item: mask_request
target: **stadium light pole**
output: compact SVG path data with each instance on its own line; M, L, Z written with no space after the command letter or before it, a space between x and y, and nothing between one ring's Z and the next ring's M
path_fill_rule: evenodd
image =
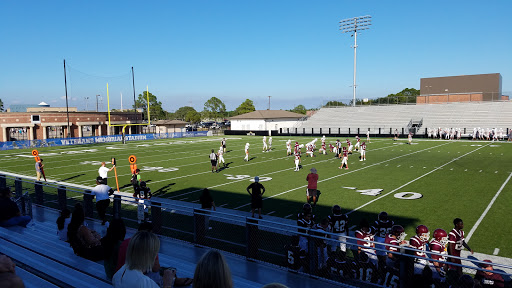
M371 22L371 15L364 15L366 16L361 16L345 19L340 21L340 30L344 33L354 33L350 36L354 37L354 65L353 88L353 107L356 103L356 61L357 39L357 32L362 30L366 30L370 28Z

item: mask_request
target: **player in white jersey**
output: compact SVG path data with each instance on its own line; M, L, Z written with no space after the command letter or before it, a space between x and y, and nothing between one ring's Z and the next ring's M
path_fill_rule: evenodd
M263 151L261 152L267 152L268 150L268 148L266 140L266 136L263 136Z
M366 159L365 155L366 149L366 145L364 141L361 146L360 153L361 157L360 155L360 161L365 161Z
M321 149L319 149L319 152L325 155L327 154L326 151L326 146L325 137L324 135L321 139Z
M270 135L269 140L269 144L268 151L272 150L272 138Z
M412 134L413 133L409 132L408 139L408 143L409 145L412 144Z
M295 172L299 171L300 168L299 165L301 159L300 158L300 150L297 149L294 156L295 156L295 161L294 159L295 166L295 170L294 170Z
M367 142L371 143L370 140L370 131L369 130L366 132Z
M249 148L250 144L248 143L246 143L245 148L245 156L244 161L249 161Z
M221 142L222 148L223 148L223 152L226 153L226 140L224 137Z
M309 143L307 147L307 149L306 154L310 156L311 157L315 157L314 154L314 144L310 143Z
M291 146L291 140L289 139L286 143L287 152L287 156L292 155Z
M351 140L350 142L348 138L347 140L348 152L350 154L352 154L353 148L353 144L352 146Z
M222 162L224 168L225 166L226 168L224 157L223 158L224 151L223 146L220 146L219 150L217 154L218 154L218 165L219 167Z
M360 144L360 140L359 136L354 137L356 138L356 143L354 147L356 151L359 151Z

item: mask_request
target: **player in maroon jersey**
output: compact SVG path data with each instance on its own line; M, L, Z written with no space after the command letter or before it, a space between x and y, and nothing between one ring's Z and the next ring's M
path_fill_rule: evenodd
M350 140L348 138L347 140L348 154L352 155L350 154L352 154L353 146Z
M287 261L288 268L297 271L303 271L304 269L306 257L306 251L299 247L299 236L295 235L291 237L291 243L285 246L286 254L287 252L287 257L286 261Z
M357 240L357 254L365 252L375 266L378 262L377 257L374 249L375 245L373 242L374 240L374 236L371 232L369 222L365 219L360 220L360 228L355 233ZM357 259L357 256L354 257Z
M446 256L447 252L446 251L446 245L448 242L448 235L445 230L439 228L435 230L434 229L433 238L430 242L429 246L429 250L435 253L429 254L432 259L447 262ZM443 279L446 275L446 264L444 263L432 261L434 267L433 274L433 278L439 280Z
M354 146L355 150L358 151L359 151L360 144L360 140L359 136L356 135L356 144Z
M331 255L327 260L327 270L328 268L330 278L337 281L343 281L351 277L352 273L352 263L346 260L346 253L342 251L334 251Z
M354 261L352 265L353 277L358 280L369 283L377 283L378 277L378 273L376 265L371 261L371 257L363 251L358 255L358 261Z
M373 234L376 242L383 243L385 242L386 235L390 233L391 229L394 224L394 222L388 218L388 213L384 211L379 213L378 218L373 224L371 228ZM376 252L379 262L379 267L384 267L387 255L385 246L381 244L376 244Z
M464 225L462 219L456 217L453 222L455 227L450 232L448 236L449 243L448 246L448 254L454 256L460 257L461 251L465 248L473 254L474 252L467 244L464 239L464 230L463 232ZM456 270L460 277L462 274L462 267L454 265L450 265L449 270ZM449 262L461 264L461 260L459 259L450 257Z
M365 161L366 159L366 145L364 141L361 146L360 155L360 161Z
M391 229L390 233L386 235L385 244L400 246L407 244L405 240L406 235L404 228L400 225L394 225ZM391 246L386 245L386 250L388 251L386 261L386 266L392 268L397 268L399 255L391 252L399 252L399 248Z
M414 258L414 274L421 275L425 267L428 263L425 253L422 251L426 251L426 245L430 238L430 233L428 229L425 225L419 225L416 229L416 235L411 238L410 237L409 246L420 251L414 251L414 255L422 258Z
M347 147L343 147L342 156L343 154L342 158L341 167L340 165L339 169L343 169L344 166L346 166L345 169L348 170L348 152L346 148Z
M333 238L340 241L334 244L340 248L341 251L346 252L346 244L347 240L346 236L348 236L348 215L342 213L340 205L334 205L332 208L332 214L328 216L329 223L331 232L339 236L332 235ZM337 249L332 249L335 250Z

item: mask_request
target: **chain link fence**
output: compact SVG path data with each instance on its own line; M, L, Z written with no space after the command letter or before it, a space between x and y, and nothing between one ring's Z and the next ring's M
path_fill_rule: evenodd
M501 263L491 263L472 257L464 258L446 255L445 249L441 255L428 251L414 249L408 246L396 246L366 239L331 233L319 226L312 228L305 228L285 223L202 209L196 204L154 198L150 200L134 198L125 194L121 195L116 194L112 196L113 204L108 207L107 214L109 218L122 218L127 226L135 228L141 223L147 221L152 222L155 233L201 246L210 247L244 257L249 260L272 264L286 273L300 273L358 287L474 287L478 282L481 287L510 287L512 267ZM86 217L90 219L99 219L93 204L93 197L88 190L71 187L60 186L54 183L44 183L22 178L0 175L0 188L9 187L15 192L15 197L25 214L29 214L31 203L51 209L61 210L65 208L72 210L75 204L81 203Z

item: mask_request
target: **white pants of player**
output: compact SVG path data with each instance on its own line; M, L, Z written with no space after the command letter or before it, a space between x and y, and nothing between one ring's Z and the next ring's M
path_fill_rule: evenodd
M377 267L378 267L378 259L376 253L374 249L364 248L360 250L368 255L370 261Z
M287 148L287 154L291 154L291 148Z
M421 275L426 265L429 265L429 261L427 259L423 259L415 258L416 259L414 263L414 274L417 275Z
M311 151L307 151L306 154L307 154L311 157L313 157L313 152Z
M365 150L361 150L360 153L361 157L361 161L365 160Z
M220 163L225 163L225 161L223 157L223 155L219 155L218 165L219 164L220 166Z
M334 251L335 251L337 247L339 247L341 251L346 252L347 246L347 239L345 234L338 234L338 236L332 235L331 234L332 239L336 239L339 241L330 241L331 250Z
M355 145L355 148L358 149L360 148L360 144L358 141Z
M343 167L344 163L348 168L348 157L343 157L342 159L341 166L339 167Z
M300 160L299 159L295 159L295 171L299 171L299 164Z
M351 152L352 152L353 148L353 145L351 145L348 147L348 151Z
M249 158L249 153L247 150L245 153L246 155L244 159L245 160L247 160L248 162Z
M263 145L263 151L266 151L268 148L267 144L264 142Z

